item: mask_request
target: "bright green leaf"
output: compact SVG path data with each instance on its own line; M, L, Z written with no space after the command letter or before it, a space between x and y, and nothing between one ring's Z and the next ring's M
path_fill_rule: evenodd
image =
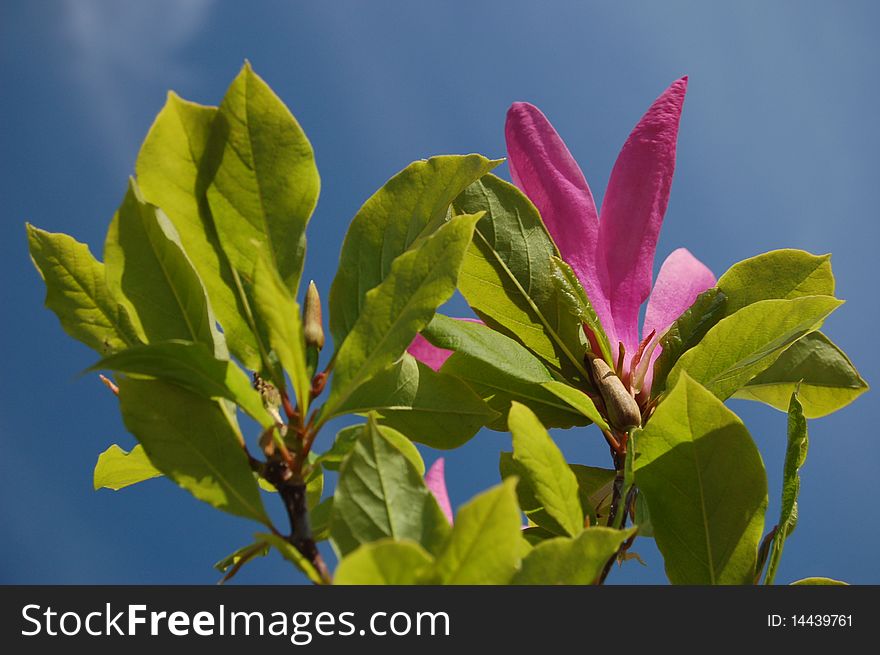
M448 449L458 447L474 436L481 427L496 417L496 413L464 383L453 376L437 373L408 354L404 354L403 358L359 387L336 412L337 414L352 413L364 414L373 410L380 422L400 430L414 440L435 448Z
M758 545L761 538L767 501L767 480L760 454L742 422L714 396L684 373L653 414L645 428L634 434L636 452L634 464L635 481L648 504L657 545L664 558L667 576L675 584L751 584L754 576Z
M275 534L261 533L255 533L255 539L259 542L263 542L273 547L287 560L292 563L302 572L306 575L309 580L316 584L322 584L325 582L310 561L303 556L293 545L283 538Z
M392 178L363 205L351 222L341 250L338 270L330 291L329 302L330 317L328 322L337 350L354 326L365 307L367 292L382 283L389 274L396 258L415 247L445 222L450 204L462 190L500 163L473 154L464 156L440 156L412 163Z
M250 277L259 258L266 255L291 293L297 289L305 255L305 228L317 202L320 182L311 145L293 115L266 83L246 63L227 91L213 123L211 136L212 148L223 144L207 196L220 242L233 268L244 278Z
M538 543L527 557L523 559L522 568L514 577L510 584L519 585L588 585L595 584L605 566L616 554L621 545L636 532L635 528L620 530L603 527L593 527L572 538L557 537Z
M114 444L99 455L94 471L93 478L94 489L107 488L115 491L146 480L161 476L161 472L154 467L145 453L142 446L138 444L129 452L124 451L118 445Z
M222 573L226 573L238 565L244 560L249 560L255 557L263 557L267 555L269 551L269 546L264 542L259 542L242 547L231 553L214 564L214 568Z
M253 388L247 375L230 360L217 360L205 344L182 341L166 341L133 347L105 358L87 370L111 370L124 373L148 376L175 383L205 398L226 399L234 402L265 428L273 425L274 421L265 408L260 394Z
M435 498L426 487L421 474L412 463L379 429L371 419L365 426L353 449L341 467L334 499L330 530L333 542L338 552L344 557L360 545L386 537L397 539L412 539L433 553L444 542L449 530L448 524Z
M487 324L520 342L550 366L570 379L586 383L589 379L583 364L584 347L581 342L582 325L559 297L556 286L553 282L551 258L559 254L544 226L536 208L515 186L489 174L473 184L456 200L455 209L467 212L486 211L486 216L478 225L463 264L459 288L471 307Z
M803 585L820 586L848 586L849 583L825 577L808 577L791 583L789 584L799 586Z
M162 381L121 378L119 382L120 408L125 425L143 446L146 454L155 467L199 499L227 512L268 524L256 481L253 476L237 428L219 403L201 397L180 387Z
M536 499L548 515L552 517L569 536L577 536L584 529L584 512L578 496L578 484L564 457L536 416L526 406L513 402L508 420L513 439L513 458L520 465L529 484L534 490Z
M507 432L507 417L511 402L515 400L529 407L547 427L570 427L588 423L573 408L540 385L555 380L543 364L522 345L510 338L480 323L457 320L437 314L422 334L435 346L454 351L441 368L441 372L463 379L494 410L501 415L487 427Z
M139 324L149 342L179 339L204 343L219 357L227 356L224 338L216 328L215 319L200 279L182 246L174 226L160 210L144 201L132 179L125 197L110 225L105 242L105 269L108 287Z
M651 388L652 396L657 397L665 388L668 375L681 356L700 342L706 334L719 320L725 316L726 296L715 287L700 294L686 311L676 319L659 339L659 345L662 349L654 365L653 378Z
M290 377L300 413L305 416L309 407L311 385L306 364L305 345L300 309L298 304L285 287L277 272L268 265L263 257L259 257L254 271L252 293L256 318L258 323L266 332L268 343L277 356L281 364ZM283 376L276 376L275 383L278 388L285 388Z
M429 323L437 307L450 298L455 289L463 255L471 239L478 215L462 215L452 219L394 261L388 274L381 284L368 292L361 314L336 354L331 390L321 419L334 415L360 386L400 357L418 332Z
M452 532L444 549L437 557L433 581L439 584L461 585L468 584L507 584L518 569L522 555L521 517L516 498L515 481L511 479L479 495L464 505L458 512Z
M674 385L682 371L723 400L744 386L756 375L770 366L791 344L819 327L824 319L843 302L829 296L807 296L789 300L779 299L758 301L721 320L707 332L698 345L684 353L670 372L669 383Z
M218 109L186 101L171 92L149 131L138 155L136 165L138 184L146 201L161 208L177 230L182 244L204 285L231 352L249 369L260 370L259 348L247 320L241 297L227 258L221 248L204 193L222 152L211 152L208 148L210 133Z
M791 393L797 388L806 418L818 418L831 413L849 404L869 388L846 355L821 332L817 331L803 337L790 346L771 366L755 377L732 396L739 398L760 401L786 412Z
M65 331L71 336L103 355L122 349L140 342L137 331L123 306L114 299L106 284L104 265L93 257L87 245L78 242L66 234L47 232L26 223L31 259L46 284L45 305L55 313Z
M816 256L802 250L790 249L780 249L761 254L734 264L718 281L716 286L727 298L725 311L728 316L748 305L759 301L771 299L791 299L807 296L834 296L835 284L831 268L830 255Z
M791 394L787 426L787 447L783 470L783 482L780 515L768 562L765 584L773 584L786 540L792 533L797 525L798 515L798 506L797 502L800 488L800 480L799 471L806 459L809 443L807 423L797 392Z
M385 539L362 545L343 559L339 564L334 576L334 585L408 585L419 584L426 572L433 563L433 557L417 543L410 541L398 541Z

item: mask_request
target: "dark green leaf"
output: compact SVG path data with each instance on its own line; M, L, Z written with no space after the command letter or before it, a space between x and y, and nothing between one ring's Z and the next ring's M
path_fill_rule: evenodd
M332 541L340 555L345 556L360 545L386 537L415 540L431 552L436 552L448 535L449 525L432 493L427 489L420 473L412 463L379 429L372 419L364 428L353 449L342 465L335 494L330 528Z
M552 279L557 289L560 301L581 323L586 325L595 337L601 351L596 354L604 358L611 368L615 365L616 357L611 348L608 338L598 317L577 276L568 264L559 257L553 256L551 260L552 264Z
M353 450L358 439L365 428L365 424L359 424L340 429L330 450L320 455L316 461L329 470L338 470L345 457ZM398 449L412 464L421 475L425 475L425 464L418 450L409 438L389 426L378 425L379 432Z
M552 277L551 258L559 254L544 226L536 208L516 187L490 174L469 186L455 202L456 209L464 212L486 211L486 216L478 225L463 265L459 288L471 307L487 324L520 342L555 370L561 372L569 379L585 383L589 378L583 366L584 347L581 340L582 330L580 322L560 299Z

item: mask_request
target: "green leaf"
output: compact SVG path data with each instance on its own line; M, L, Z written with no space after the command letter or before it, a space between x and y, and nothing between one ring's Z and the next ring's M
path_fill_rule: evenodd
M578 484L564 457L536 416L526 407L514 401L508 418L513 442L513 458L520 465L526 480L534 490L536 499L547 514L555 520L568 536L576 536L584 529L584 512L578 496Z
M342 465L335 494L330 528L332 541L340 555L345 556L362 544L389 537L399 540L412 539L433 553L444 542L449 530L448 524L435 498L426 487L421 474L407 457L379 429L371 419L364 428L353 449Z
M490 174L469 186L455 202L456 210L471 212L485 210L487 215L478 225L463 265L459 288L471 307L487 324L520 342L539 357L551 368L564 374L568 379L588 383L589 377L583 365L584 346L581 341L582 328L579 321L560 298L552 277L551 258L559 254L544 226L536 208L516 187Z
M400 360L359 387L336 412L336 414L352 413L363 414L374 410L379 421L411 436L413 440L440 449L456 448L472 438L482 426L497 417L496 413L464 383L455 377L436 372L406 353Z
M475 584L507 584L518 569L522 555L522 543L520 510L517 504L514 479L510 479L469 501L458 512L452 532L444 549L437 557L433 583L454 585Z
M606 517L611 498L612 485L615 477L615 470L575 464L567 464L578 482L578 497L585 514L589 515L592 525ZM528 480L522 466L513 459L513 452L500 452L499 469L502 479L507 479L513 476L518 477L517 492L519 504L530 521L555 536L566 536L565 530L547 513L537 499L535 489Z
M311 384L306 363L305 345L299 305L287 290L275 270L269 266L261 256L257 261L253 276L253 292L254 310L258 322L265 330L268 343L277 356L281 364L290 377L300 413L305 416L309 408ZM279 389L285 388L284 375L275 375L273 381Z
M303 556L295 547L283 538L274 534L262 533L255 533L255 539L259 542L263 542L273 547L287 560L292 563L302 572L306 575L309 580L316 584L322 584L325 582L310 561Z
M184 251L174 226L160 210L144 201L134 181L130 179L128 191L109 228L105 244L105 267L107 284L113 294L128 310L130 315L139 323L148 342L176 339L201 342L210 347L218 357L227 357L225 342L215 326L215 320L203 286L192 264Z
M758 301L723 319L710 329L698 345L684 353L670 372L669 383L674 385L681 373L685 373L723 400L744 386L756 375L770 366L791 344L819 327L824 319L843 302L829 296L807 296L789 300L779 299Z
M511 402L515 400L529 407L547 427L570 427L588 422L566 402L562 402L555 394L541 386L546 382L552 382L554 378L540 361L518 342L480 323L457 320L437 314L422 334L435 346L454 351L441 368L441 372L464 380L494 410L501 415L487 427L507 432L507 417Z
M338 470L345 458L353 449L367 424L358 424L341 429L337 434L331 449L320 455L316 461L329 470ZM379 432L389 441L412 463L422 477L425 473L425 464L418 450L409 438L389 426L377 425Z
M337 413L359 386L384 369L402 355L417 333L429 323L437 307L450 298L455 289L463 255L472 237L474 226L480 215L462 215L452 219L394 261L388 274L382 283L367 293L363 309L357 321L337 351L330 394L322 414L322 420Z
M154 467L145 453L141 445L136 445L130 452L126 452L114 443L106 450L99 455L94 471L93 480L94 489L107 488L116 491L125 487L150 479L161 476L161 472Z
M228 260L221 248L205 195L210 179L220 160L223 143L218 143L213 152L208 147L210 134L217 109L183 100L172 92L151 127L138 155L136 165L138 184L146 201L161 208L177 230L182 244L205 287L212 307L222 327L229 349L250 370L260 370L259 348L246 318L246 311Z
M840 586L848 586L849 583L825 577L809 577L790 583L792 585L799 585Z
M339 564L334 576L334 585L418 585L433 563L433 557L417 543L409 541L398 541L384 539L379 541L362 545L343 559Z
M765 584L773 584L786 540L792 533L797 525L798 515L798 498L800 487L799 471L806 459L809 443L806 419L797 392L793 392L790 399L787 427L787 447L783 470L783 479L780 515L769 558Z
M635 481L648 504L657 545L664 558L667 576L675 584L752 584L758 548L762 533L767 502L767 480L760 454L742 422L714 396L684 373L664 400L660 403L644 429L634 434L636 454L634 464Z
M242 547L231 553L214 564L213 567L222 573L226 573L236 566L244 559L249 560L255 557L263 557L267 555L269 551L269 545L264 542L258 542Z
M104 355L141 342L137 331L123 306L114 299L106 284L104 265L93 257L87 245L78 242L66 234L47 232L26 223L30 256L46 285L45 305L55 313L67 334Z
M333 496L324 499L316 505L310 512L310 520L312 532L312 537L315 542L326 541L330 536L330 522L332 514L333 504Z
M816 256L802 250L782 249L768 252L734 264L718 281L716 286L727 298L725 311L728 316L748 305L759 301L771 299L792 299L807 296L833 296L835 287L829 255Z
M762 402L786 412L791 393L798 387L798 396L807 418L819 418L846 406L867 390L868 386L845 354L821 332L817 331L805 336L793 344L768 368L750 380L748 384L734 393L734 397Z
M242 446L242 438L231 418L220 404L163 381L122 378L119 382L119 397L122 416L126 427L141 443L147 456L156 468L199 499L227 512L270 525L260 498L259 490Z
M621 545L636 532L635 528L620 530L604 527L593 527L572 538L559 537L540 542L523 560L521 569L514 577L510 584L519 585L588 585L595 584L605 566L616 554Z
M244 278L250 278L259 258L266 255L289 291L297 290L305 255L305 228L317 202L320 182L311 145L290 111L264 81L254 73L248 62L228 89L213 124L211 138L213 148L223 144L212 180L207 189L207 197L221 244L233 268Z
M336 348L340 347L364 310L367 292L382 283L389 274L396 258L415 247L444 223L450 204L462 190L500 163L475 154L463 156L441 156L414 162L393 177L362 206L350 224L341 250L338 270L330 291L329 302L329 324Z
M659 346L663 349L654 364L653 379L651 391L653 397L658 396L665 388L668 375L681 356L700 342L709 330L725 316L726 296L715 287L700 294L689 308L673 322L659 340Z
M581 323L587 326L595 337L601 352L596 354L602 356L610 367L614 367L616 359L603 327L577 276L569 265L559 257L553 256L551 260L552 266L552 280L555 285L562 303Z
M177 384L205 398L219 399L224 398L237 404L263 427L273 426L274 421L265 408L260 394L253 388L247 375L230 360L217 360L205 344L182 341L166 341L133 347L102 359L87 370L110 370L131 374L148 376Z
M558 398L564 401L569 405L598 426L601 430L609 430L610 428L604 418L596 407L591 398L582 391L562 382L556 381L550 381L542 384L542 386Z

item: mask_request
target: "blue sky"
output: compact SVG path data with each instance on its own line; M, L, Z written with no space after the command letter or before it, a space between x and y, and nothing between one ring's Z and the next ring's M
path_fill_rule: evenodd
M140 143L170 88L189 99L216 105L246 57L292 109L314 145L322 179L321 200L310 225L307 272L326 293L332 279L344 230L361 203L392 174L413 160L435 154L474 152L503 157L503 117L511 101L531 100L550 117L583 169L599 202L622 141L652 100L673 80L687 73L691 79L681 127L676 176L658 251L657 266L672 249L684 245L719 274L736 261L780 246L832 253L839 296L848 301L826 324L825 332L849 353L869 383L878 380L876 275L878 159L877 5L867 2L353 2L89 1L0 3L0 70L4 84L0 109L0 302L4 308L0 339L6 374L0 376L0 583L210 583L218 579L210 564L247 541L256 527L203 505L164 479L117 492L91 490L91 473L97 454L113 442L131 446L112 398L93 376L76 376L96 359L91 351L66 337L53 315L42 307L44 289L27 256L23 222L73 234L100 255L106 226L122 196ZM811 448L803 474L799 527L788 543L777 580L823 574L859 583L880 583L880 527L874 498L880 463L875 394L870 392L836 415L810 422ZM497 451L510 448L508 435L485 431L460 450L447 454L448 481L454 506L497 481ZM785 415L738 400L730 404L744 418L765 458L771 490L769 521L774 521L785 442ZM605 466L607 452L595 428L554 434L571 460ZM652 542L641 539L635 547L648 566L630 562L612 573L609 582L664 582L662 562ZM301 581L275 554L244 569L239 580L256 583ZM467 308L458 300L447 311L461 315ZM438 454L424 450L429 464Z

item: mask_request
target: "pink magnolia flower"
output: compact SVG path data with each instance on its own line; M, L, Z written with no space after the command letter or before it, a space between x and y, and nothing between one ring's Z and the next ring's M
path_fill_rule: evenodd
M445 481L445 462L444 458L438 458L432 465L427 472L425 476L425 481L426 485L436 499L445 516L450 524L453 524L453 515Z
M650 388L653 362L660 353L660 347L648 354L661 334L691 305L698 295L715 284L714 274L683 247L674 251L665 259L652 290L653 265L657 240L669 198L674 169L679 121L687 86L686 76L673 83L651 106L628 137L614 165L599 213L584 175L555 129L537 107L523 102L514 103L508 111L505 132L512 180L536 206L563 259L570 265L579 278L615 351L618 345L626 352L618 373L644 392ZM641 348L646 359L636 375L633 365ZM640 338L638 326L639 309L648 300Z

